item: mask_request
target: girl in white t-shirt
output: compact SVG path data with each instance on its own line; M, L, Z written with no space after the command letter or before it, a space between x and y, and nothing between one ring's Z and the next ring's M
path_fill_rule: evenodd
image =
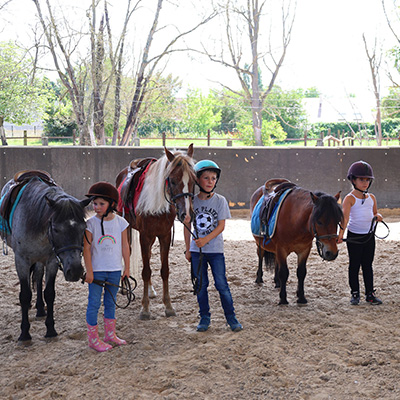
M353 189L345 198L342 205L344 217L344 222L338 237L338 244L343 241L344 229L348 228L347 238L346 242L349 256L349 283L351 290L351 305L358 305L360 300L359 275L360 265L362 270L365 288L366 301L371 304L376 305L382 304L381 300L375 296L375 292L373 282L373 271L372 267L375 251L375 236L371 228L373 218L376 217L377 221L382 221L382 217L377 210L377 202L375 196L368 192L374 178L372 167L367 163L363 161L357 161L350 166L347 177L353 185Z
M117 293L122 271L124 277L129 277L129 266L130 252L127 234L128 223L125 219L114 213L115 208L118 203L119 194L116 188L108 182L99 182L91 186L87 196L92 197L95 215L87 220L83 252L86 270L86 281L89 285L88 303L86 317L89 347L101 352L109 350L112 346L104 342L111 342L117 345L127 344L125 340L118 338L115 333L116 322L115 315L115 304L114 300ZM103 342L99 337L98 332L97 318L103 292L103 287L93 282L95 280L111 283L104 292L104 326L105 338Z

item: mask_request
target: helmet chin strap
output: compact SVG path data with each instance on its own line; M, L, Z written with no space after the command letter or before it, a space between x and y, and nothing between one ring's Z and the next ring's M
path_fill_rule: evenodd
M200 192L206 193L207 194L207 198L210 198L216 187L216 183L214 187L211 191L208 191L204 190L196 181L196 183L199 188Z
M101 226L102 236L105 236L104 230L104 226L103 224L104 218L108 216L109 213L113 211L112 205L110 202L108 209L107 207L106 213L102 216L101 221Z

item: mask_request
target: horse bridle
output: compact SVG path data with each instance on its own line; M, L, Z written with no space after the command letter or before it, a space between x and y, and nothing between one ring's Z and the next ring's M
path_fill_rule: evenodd
M48 233L48 239L52 247L52 251L54 252L56 260L57 260L58 266L61 271L63 271L63 266L61 258L59 256L61 253L72 250L79 250L82 254L83 248L83 246L75 245L70 245L57 248L56 247L54 243L53 237L52 218L49 220Z
M173 195L173 193L170 182L170 178L168 177L167 176L166 183L164 190L164 196L167 202L175 207L176 207L176 200L182 197L188 197L193 198L194 196L194 192L184 192ZM166 195L166 192L167 188L171 200L170 201Z
M321 243L321 240L329 240L333 239L338 238L338 234L327 234L319 236L316 229L315 224L314 222L312 225L312 233L316 241L316 244L318 253L322 259L325 259L322 252L323 243Z

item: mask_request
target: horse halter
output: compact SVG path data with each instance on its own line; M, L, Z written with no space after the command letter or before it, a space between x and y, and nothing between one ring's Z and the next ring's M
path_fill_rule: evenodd
M52 219L49 220L48 234L48 238L51 245L60 270L62 271L63 269L63 264L61 259L59 256L61 253L72 250L79 250L82 254L83 248L83 246L73 245L64 246L57 249L54 243L53 236Z
M323 240L329 240L333 239L338 238L338 234L328 234L319 236L318 234L314 223L312 226L312 233L316 241L317 250L320 257L324 260L325 260L325 258L322 251L323 245L324 244L320 241Z
M176 200L182 197L188 197L193 198L194 196L194 192L184 192L174 195L171 187L170 178L168 177L167 176L166 183L164 190L164 196L166 200L169 204L175 206L173 207L177 208ZM168 190L168 193L170 197L170 201L168 198L166 194L166 190Z

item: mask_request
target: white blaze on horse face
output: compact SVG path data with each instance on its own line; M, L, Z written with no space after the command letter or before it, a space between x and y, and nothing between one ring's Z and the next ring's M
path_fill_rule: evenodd
M77 221L71 220L69 220L68 223L69 226L73 227L78 224Z
M182 178L183 186L183 193L189 193L189 174L187 173L185 173ZM189 196L186 196L184 197L185 201L185 211L186 215L190 215L190 200Z

